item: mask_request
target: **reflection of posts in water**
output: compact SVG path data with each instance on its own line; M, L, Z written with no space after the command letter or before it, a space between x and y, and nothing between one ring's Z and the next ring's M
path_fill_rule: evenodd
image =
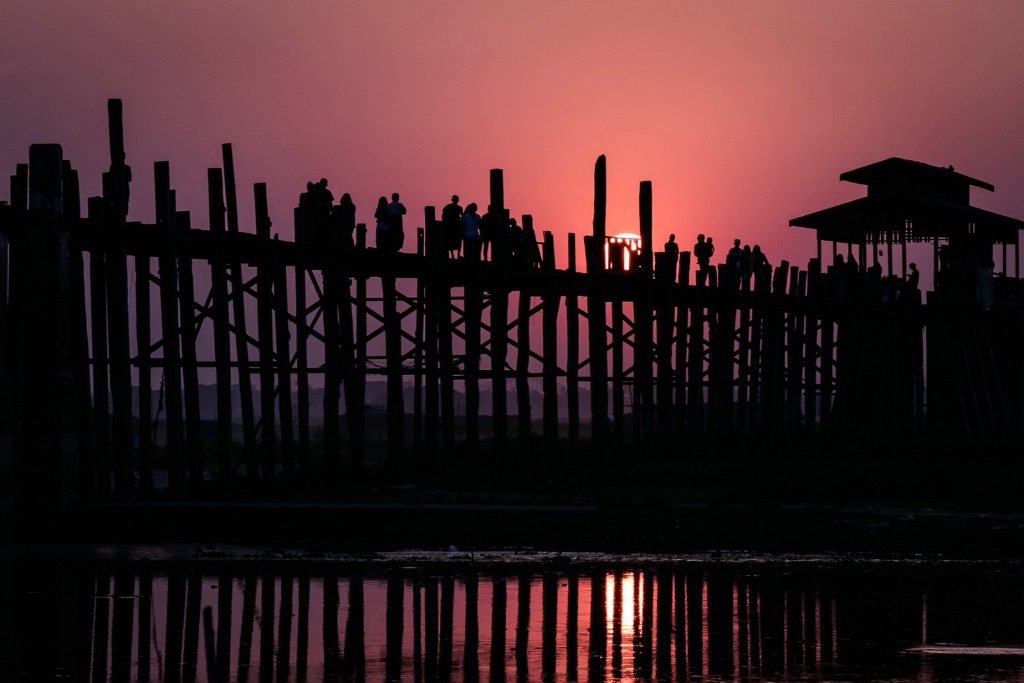
M424 672L427 681L435 681L437 674L439 636L438 629L439 620L438 611L439 592L438 579L434 577L429 577L425 580L424 599L425 633L424 642L425 658Z
M239 683L244 683L248 680L250 667L251 653L256 610L257 588L257 576L250 572L241 579L243 586L242 614L239 639L237 673L236 678Z
M291 638L293 607L293 578L289 572L281 575L281 593L278 629L277 667L277 681L287 681L290 673Z
M176 683L181 680L184 623L186 595L186 577L184 573L175 572L168 576L167 608L166 627L167 638L165 660L165 680L169 683Z
M110 617L110 576L104 573L96 576L94 607L92 666L92 680L101 681L107 680L108 656L108 644ZM169 629L167 642L168 646L167 656L170 663L174 661L171 657L174 652L170 648L173 642L172 633ZM40 620L28 619L27 624L38 624ZM169 593L168 600L168 606L172 605ZM39 661L46 661L45 657L38 657ZM167 621L170 625L170 611ZM178 651L180 654L180 640Z
M404 580L400 577L388 577L387 582L387 589L385 613L385 627L386 633L385 656L386 678L389 682L401 680L402 662L402 642L404 626Z
M465 578L465 612L463 670L465 683L476 683L479 679L479 632L478 609L478 578L475 572L470 572Z
M658 589L658 609L657 628L655 648L656 657L655 666L655 677L659 680L670 680L672 673L672 660L673 610L674 600L673 587L674 577L672 573L662 568L658 573L657 581Z
M531 578L528 573L522 573L518 577L516 634L515 645L517 679L522 681L529 680L529 663L528 654L530 611L530 600Z
M541 665L542 673L542 678L547 679L554 676L556 664L557 609L558 605L558 577L549 571L542 576L542 661Z
M654 572L648 569L643 572L643 601L640 612L643 616L640 634L640 648L637 653L637 669L643 671L644 678L649 678L653 667L654 627Z
M131 653L133 637L135 594L135 580L134 573L124 568L119 568L115 573L113 603L113 620L111 656L111 680L117 682L130 680L132 660Z
M331 681L336 680L340 675L340 647L338 622L339 618L340 600L338 581L338 575L329 572L325 574L322 581L323 595L322 629L323 649L323 662L324 680Z
M269 681L273 679L275 629L274 619L276 596L274 575L265 572L260 579L261 611L260 627L259 674L259 681Z
M413 624L413 651L412 655L413 663L413 679L420 682L423 678L422 656L423 658L422 645L422 624L424 619L423 612L422 585L419 578L414 578L412 584L412 590L413 604L412 608Z
M570 570L567 580L566 614L566 678L571 681L578 679L578 644L579 588L579 579L575 571Z
M604 674L607 640L605 613L605 574L601 569L596 569L591 573L590 580L591 593L588 656L588 678L592 681L600 681L604 679Z
M491 633L491 641L490 664L491 680L496 683L504 682L505 666L506 634L507 586L505 578L496 576L492 580Z
M225 681L229 680L232 645L233 582L231 573L223 569L219 572L218 581L216 659L216 680ZM140 681L149 679L140 674ZM140 625L142 621L142 616L140 612Z
M446 574L441 580L440 626L439 637L438 660L438 676L443 681L450 681L453 666L454 630L454 578Z
M622 648L623 582L623 574L621 570L614 570L613 577L612 610L611 659L611 674L616 679L621 678L623 657Z
M364 678L365 672L365 626L364 585L362 576L352 576L349 582L349 612L346 626L344 651L341 661L341 672L343 676Z

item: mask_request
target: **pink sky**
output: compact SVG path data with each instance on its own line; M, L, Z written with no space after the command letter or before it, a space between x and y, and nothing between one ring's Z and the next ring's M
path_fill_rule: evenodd
M100 194L100 174L107 165L106 98L124 100L127 159L135 171L130 220L153 221L152 163L168 159L180 209L193 211L193 226L206 227L206 168L220 165L221 143L233 143L243 231L253 231L252 183L267 182L274 232L292 238L292 209L307 181L327 177L336 196L349 191L358 206L357 220L370 223L377 196L399 191L415 225L422 225L423 205L443 206L452 193L486 206L489 168L504 168L507 204L516 216L530 212L538 229L553 231L561 255L567 233L587 234L592 222L592 169L599 154L608 155L608 232L638 231L638 183L653 181L655 242L659 245L674 231L685 250L702 231L724 246L734 238L761 244L774 264L782 257L803 265L814 250L813 233L786 225L791 218L863 195L863 187L838 182L839 173L895 155L946 167L995 184L995 194L975 189L974 205L1024 219L1024 3L1006 1L860 2L627 0L444 0L214 1L0 0L0 177L12 174L32 143L58 142L81 176L83 197Z

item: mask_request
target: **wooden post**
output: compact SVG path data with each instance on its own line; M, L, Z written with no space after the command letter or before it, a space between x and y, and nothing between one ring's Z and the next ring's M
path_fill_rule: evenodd
M425 405L424 448L431 458L436 457L438 442L440 408L439 397L438 309L440 299L437 290L439 286L438 270L440 261L447 258L448 254L441 229L436 220L435 207L428 205L425 209L425 228L427 236L427 274L422 293L426 303L425 328Z
M218 468L221 481L226 485L235 475L231 457L233 438L230 335L228 304L227 271L224 256L227 252L226 240L224 247L216 250L215 256L211 261L211 295L212 299L215 370L217 400L218 452ZM209 224L211 233L223 239L225 235L225 209L223 199L223 180L220 168L208 168ZM248 475L255 479L256 471L250 469ZM250 468L256 467L254 463L250 463Z
M404 433L405 413L403 391L403 368L401 344L402 334L402 322L397 311L396 277L392 274L387 274L381 278L383 291L385 342L387 362L387 405L388 447L389 459L393 462L397 462L405 456ZM398 254L387 254L385 258L398 258Z
M686 425L688 433L692 436L700 434L703 429L705 409L704 382L705 363L704 348L704 333L705 327L704 302L708 289L704 287L694 287L691 291L690 325L688 334L689 338L687 377L687 409Z
M569 450L574 456L579 451L580 427L579 384L579 350L580 344L579 319L578 282L575 234L568 234L568 260L566 302L566 351L567 397Z
M296 348L295 359L297 420L300 446L305 443L308 450L310 437L309 410L309 379L307 349L307 342L309 334L306 305L307 289L306 279L307 275L305 253L302 246L298 246L296 263L294 267L296 326L295 336ZM294 210L295 235L301 234L303 218L297 206ZM325 460L325 467L329 467L329 460ZM328 476L334 474L328 470Z
M801 298L807 307L803 315L804 329L804 408L805 428L810 431L814 431L817 426L818 380L818 360L820 349L817 339L819 320L816 314L817 308L814 304L813 298L813 292L809 291L811 283L818 284L820 273L820 259L811 259L806 272L801 274Z
M366 317L365 313L367 304L366 276L363 271L356 274L356 300L353 313L355 320L354 367L352 371L353 383L351 395L346 391L346 411L354 411L348 422L350 433L350 449L353 470L359 471L363 468L365 433L365 394L367 361L366 354L367 338ZM366 255L366 230L364 224L358 224L357 251L361 258Z
M62 186L63 153L60 145L32 145L30 149L29 214L16 233L12 246L18 280L12 284L13 321L19 328L17 336L18 347L14 349L16 386L15 397L14 503L13 536L21 542L55 538L65 503L75 499L79 491L77 476L77 438L74 408L77 396L72 383L70 347L72 340L66 321L70 319L70 257L67 230L61 223L63 195Z
M266 482L275 478L276 465L275 390L274 380L275 374L273 295L273 288L275 277L275 257L272 251L278 245L268 240L261 242L256 264L256 305L258 361L259 365L260 417L258 423L261 437L260 446L262 479ZM225 161L230 157L230 147L225 145ZM325 330L328 324L325 317ZM325 316L331 313L325 310ZM280 398L284 399L284 390Z
M68 161L62 161L63 220L68 232L68 243L69 273L67 298L69 309L69 368L74 381L74 390L76 394L76 420L78 435L78 499L86 503L95 499L95 451L92 426L93 413L89 379L88 354L88 331L82 231L80 194L77 171L73 169ZM0 252L0 279L4 280L5 284L0 286L0 319L7 304L6 293L6 254ZM0 392L4 392L6 368L2 341L0 344ZM6 335L6 326L0 321L0 336ZM0 248L5 243L0 238Z
M499 224L492 247L493 269L497 272L491 288L491 305L490 309L491 325L490 336L491 344L492 408L492 423L494 454L499 457L504 455L507 435L507 388L506 363L508 344L508 290L507 281L508 265L507 250L508 216L504 202L503 174L502 169L490 169L490 202L492 214L498 217Z
M140 490L148 495L153 492L153 455L152 432L149 426L152 420L152 387L151 364L150 296L149 291L151 269L149 254L138 254L134 257L135 269L136 332L138 379L138 427ZM157 215L158 224L161 216Z
M193 496L197 496L201 490L204 478L204 465L199 407L198 372L197 360L194 281L191 254L179 251L178 275L179 279L181 334L181 360L183 395L185 411L186 445L188 464L189 490ZM176 229L186 235L191 229L189 212L175 212ZM175 192L171 192L173 207Z
M624 379L624 335L623 331L624 321L623 301L617 298L611 302L611 335L612 369L611 377L612 387L612 398L614 429L612 440L616 443L621 443L625 428L624 418L625 412ZM635 419L639 416L631 415Z
M479 389L481 330L480 323L482 312L482 289L480 284L481 270L486 262L480 261L467 263L464 303L465 357L464 365L466 410L465 419L467 455L471 457L478 455L479 443L479 407L480 393Z
M645 444L654 435L654 415L652 359L653 341L652 337L653 315L651 300L651 287L653 272L652 181L641 181L639 195L639 211L641 239L638 269L639 280L634 303L634 351L633 355L635 384L634 389L634 410L634 430L639 436L636 443Z
M126 251L125 230L131 172L125 163L121 100L111 99L108 103L108 114L111 161L110 170L105 176L104 197L112 211L107 255L108 339L110 346L110 368L112 411L112 457L114 468L115 492L119 498L126 499L133 496L132 438L131 419L132 413Z
M558 372L558 334L557 323L561 296L556 279L554 245L552 232L544 231L543 280L543 354L544 362L543 375L544 397L544 436L548 453L554 453L558 445L559 431L558 386L557 380Z
M671 442L673 427L672 391L674 376L672 365L672 350L675 321L675 308L672 303L671 292L675 285L667 275L674 277L674 272L666 272L666 254L659 253L654 256L659 261L656 265L656 272L662 276L655 284L656 288L654 298L656 309L655 315L657 376L656 381L657 440L663 447Z
M689 252L681 252L680 257L679 283L673 286L673 294L671 302L675 310L675 337L676 335L674 384L675 426L674 434L679 444L684 435L686 427L687 407L686 376L688 361L689 340L688 335L690 327L688 318L689 309L686 303L690 295L688 280L683 274L688 272ZM686 260L686 270L681 264Z
M532 425L532 407L529 384L529 369L531 346L529 327L531 311L531 295L530 291L531 281L525 277L521 282L518 293L518 307L516 341L517 347L516 378L517 411L518 415L518 437L522 453L529 453ZM524 216L524 221L530 216Z
M252 384L249 363L247 329L246 330L245 295L241 262L236 258L231 260L229 267L235 346L242 422L243 444L250 467L250 476L256 471L255 423ZM235 234L239 233L232 147L229 143L223 143L222 148L228 234ZM273 474L264 472L264 477Z
M294 472L295 466L294 443L294 426L292 406L290 351L288 324L288 308L287 271L281 255L280 245L275 236L273 245L274 259L274 271L273 296L276 345L276 368L278 379L277 386L280 420L280 438L281 460L284 473L289 476ZM257 222L260 222L261 210L266 208L265 186L261 189L257 183ZM309 463L300 461L300 467L304 473Z
M156 168L157 211L166 212L168 222L162 231L162 243L158 260L160 287L161 326L163 341L163 361L162 398L165 412L166 438L165 447L171 498L181 498L184 486L184 472L181 449L181 439L183 434L178 297L178 240L175 217L172 207L172 192L169 185L169 168L165 162L161 162Z
M606 161L605 155L600 155L595 163L594 184L594 203L593 236L601 248L602 255L605 243L606 231L606 220L607 184ZM588 264L588 272L595 272L590 269ZM605 262L602 257L601 263Z
M413 421L412 452L417 455L421 455L423 447L423 416L424 363L425 285L424 274L422 270L416 274L416 295L413 361ZM421 261L425 258L426 236L426 230L422 228L417 228L417 254Z
M324 466L327 472L333 476L337 474L340 460L339 443L339 407L342 367L342 344L346 343L346 349L351 340L341 340L339 310L339 289L341 285L341 264L333 244L322 245L327 254L321 273L323 278L322 307L324 334L324 391L322 403L323 411L323 432ZM306 227L306 234L313 232Z
M607 446L608 434L607 424L608 412L608 381L606 305L605 297L600 289L604 277L604 240L593 236L585 236L584 243L587 270L590 280L599 282L587 293L587 311L589 368L591 399L591 425L592 443L595 451L602 450Z

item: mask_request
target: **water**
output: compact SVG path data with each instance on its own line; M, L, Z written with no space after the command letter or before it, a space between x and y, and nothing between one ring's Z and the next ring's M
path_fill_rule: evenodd
M850 558L639 558L518 556L495 559L461 555L453 562L420 556L381 556L363 561L298 558L219 558L209 552L191 560L14 558L3 562L13 597L0 625L6 680L243 682L252 681L592 682L637 681L1024 681L1024 584L1019 567L1004 564L864 561Z

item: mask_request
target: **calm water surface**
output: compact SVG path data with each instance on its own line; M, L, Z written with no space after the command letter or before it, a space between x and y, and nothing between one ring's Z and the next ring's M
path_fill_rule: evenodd
M721 561L612 558L596 561L571 561L508 564L368 562L365 566L326 562L195 562L3 561L4 572L13 590L0 624L0 653L9 665L5 680L220 682L392 681L437 682L788 681L1024 681L1024 575L1014 566L856 561Z

